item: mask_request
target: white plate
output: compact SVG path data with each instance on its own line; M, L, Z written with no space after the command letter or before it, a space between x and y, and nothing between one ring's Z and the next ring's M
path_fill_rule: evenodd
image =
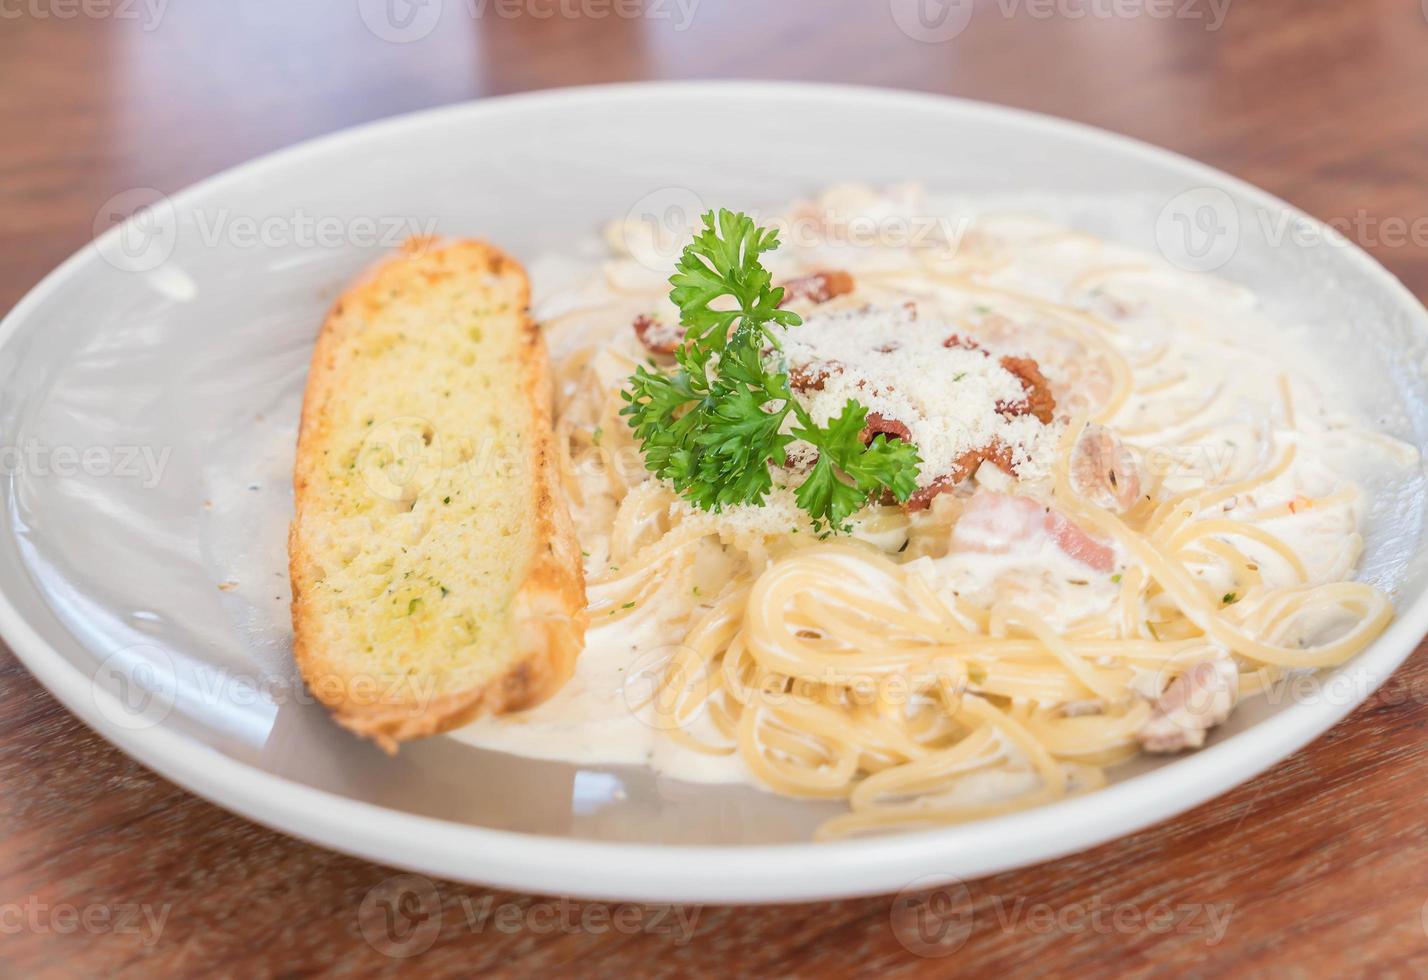
M862 89L765 84L685 84L581 89L486 101L383 122L295 147L202 183L104 235L40 284L0 326L0 417L9 447L0 548L0 631L34 674L79 717L136 759L206 798L257 821L335 849L439 876L539 892L625 899L761 903L887 892L918 882L973 877L1083 849L1186 810L1273 765L1337 722L1389 675L1428 630L1419 481L1376 489L1364 575L1394 593L1400 619L1318 695L1291 703L1250 703L1204 752L1128 770L1108 790L1053 806L947 830L815 845L806 836L825 808L746 789L683 785L631 770L588 770L485 753L445 738L410 746L394 761L338 730L293 687L286 643L283 543L292 432L310 345L328 301L364 264L407 231L486 235L527 259L591 236L608 217L709 204L765 207L836 181L921 181L935 189L975 192L1039 191L1087 229L1167 251L1254 287L1281 318L1301 322L1362 390L1361 408L1414 446L1426 445L1425 310L1375 262L1280 202L1217 171L1119 137L1016 111L940 98Z

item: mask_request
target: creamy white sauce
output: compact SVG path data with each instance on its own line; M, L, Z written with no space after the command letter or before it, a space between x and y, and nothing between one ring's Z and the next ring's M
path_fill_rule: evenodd
M480 747L528 757L591 765L642 765L693 782L720 783L753 782L738 754L710 755L685 748L662 734L650 697L672 649L652 615L590 630L574 676L553 698L529 711L504 717L484 719L451 734L453 738Z

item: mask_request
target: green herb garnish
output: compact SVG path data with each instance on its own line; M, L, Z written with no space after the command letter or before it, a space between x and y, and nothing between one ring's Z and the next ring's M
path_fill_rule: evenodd
M779 248L776 230L759 228L749 216L721 209L703 216L703 229L685 249L671 278L671 299L680 310L686 341L675 354L677 368L671 373L640 365L623 395L627 403L621 410L642 446L646 466L701 509L718 511L729 505L762 504L774 484L770 466L786 464L788 444L803 439L818 449L818 461L794 494L819 531L848 530L848 518L876 494L889 492L902 503L914 493L920 460L914 446L879 434L866 446L862 441L868 410L852 399L826 425L818 426L793 396L779 338L771 327L801 325L798 314L778 308L784 293L760 262L761 255ZM790 413L795 424L784 431Z

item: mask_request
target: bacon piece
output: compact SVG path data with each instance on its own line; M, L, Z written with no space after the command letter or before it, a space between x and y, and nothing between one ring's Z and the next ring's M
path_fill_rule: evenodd
M917 489L909 498L905 505L906 511L910 513L923 511L929 508L935 498L952 489L966 477L956 471L934 478L927 486Z
M1139 470L1126 447L1105 427L1093 424L1088 426L1074 448L1070 459L1069 476L1075 491L1097 506L1122 514L1132 508L1141 496L1141 482Z
M1111 548L1091 536L1058 512L1048 509L1045 525L1060 549L1070 557L1083 563L1100 572L1111 572L1115 563L1115 554Z
M823 389L828 378L843 371L844 365L837 361L817 361L792 367L789 372L790 387L797 392L819 391Z
M634 320L632 326L639 340L651 353L665 355L673 354L683 344L685 331L682 326L670 326L655 318L641 313Z
M983 462L990 462L1012 477L1016 475L1012 460L1011 451L1008 446L998 440L993 442L987 447L964 454L957 461L958 470L964 472L966 476L972 476Z
M1143 747L1152 753L1170 753L1203 746L1207 731L1227 720L1239 696L1239 672L1233 661L1226 656L1199 661L1174 680L1155 701L1153 713L1136 735Z
M978 342L970 338L965 338L958 334L954 333L945 340L943 346L949 348L960 348L987 353Z
M870 412L867 417L865 426L861 434L861 441L866 445L870 444L875 437L880 434L887 436L889 440L894 439L904 441L909 440L911 435L909 428L903 423L895 419L889 418L876 412Z
M907 501L906 508L909 513L927 509L936 497L952 489L974 474L983 462L990 462L1010 475L1015 476L1010 449L998 440L988 446L965 453L956 460L951 472L937 477L926 486L918 489Z
M1005 415L1032 415L1044 424L1052 423L1056 403L1048 382L1034 359L1006 356L999 361L1003 368L1018 378L1027 396L1024 400L1014 403L998 402L997 411Z
M782 307L795 300L804 300L816 304L821 304L839 296L851 293L855 287L854 279L851 274L845 271L823 271L792 279L782 284L785 291L779 305Z
M1031 498L1007 495L983 489L973 496L953 529L952 550L993 554L1034 553L1042 541L1051 540L1066 555L1100 572L1108 572L1114 567L1115 551L1086 533L1057 511Z
M1001 366L1019 379L1027 398L1013 403L999 402L996 407L999 413L1012 416L1031 414L1044 424L1050 424L1054 416L1055 399L1047 380L1034 359L1014 356L1005 356L1000 359ZM953 333L944 342L944 347L978 351L988 356L988 352L975 340Z

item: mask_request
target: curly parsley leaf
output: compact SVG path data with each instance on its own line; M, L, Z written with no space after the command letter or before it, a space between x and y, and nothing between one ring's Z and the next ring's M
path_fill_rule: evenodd
M785 465L789 443L802 438L818 449L818 460L794 496L820 531L846 530L848 519L874 496L887 493L904 502L913 494L920 461L915 446L880 435L864 446L867 409L852 399L827 425L817 425L795 398L777 352L781 346L772 326L798 326L802 321L796 313L778 308L785 291L774 285L759 256L779 248L776 230L759 228L749 216L722 210L704 215L703 228L684 251L671 278L671 300L679 307L686 337L672 373L641 365L622 394L627 403L621 410L642 447L645 465L698 507L714 511L740 504L762 504L773 486L770 465ZM795 424L784 426L791 413Z
M722 210L703 215L704 228L683 251L670 282L673 288L670 298L681 311L681 321L692 344L724 351L730 338L748 342L751 334L760 333L773 340L767 329L767 324L798 325L802 320L795 312L778 309L785 290L772 286L771 274L762 266L759 256L779 248L776 229L760 229L748 215ZM714 309L713 302L727 297L733 300L734 308Z
M818 448L819 456L812 474L795 492L800 506L812 516L816 528L845 529L848 518L865 504L869 497L883 491L889 492L900 502L905 502L915 490L919 459L916 449L912 444L878 435L867 446L862 443L862 434L866 426L867 408L850 399L837 417L830 419L825 427L814 426L801 409L795 409L803 423L792 434L797 438L804 439ZM850 481L839 480L835 469Z

